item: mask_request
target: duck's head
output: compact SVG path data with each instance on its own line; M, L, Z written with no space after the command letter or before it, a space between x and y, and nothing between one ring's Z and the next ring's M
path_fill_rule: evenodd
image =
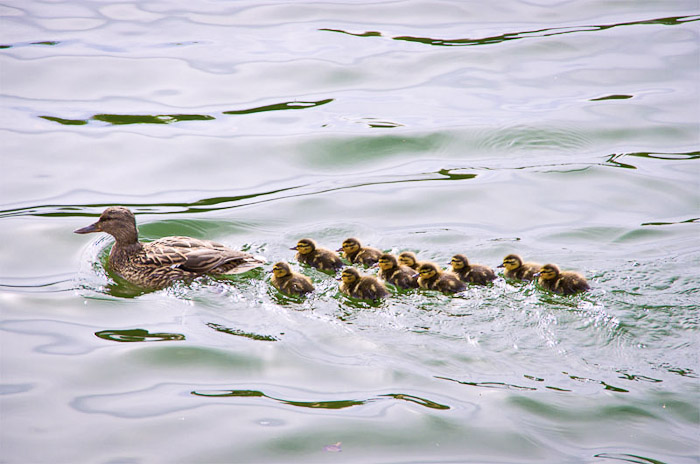
M288 263L284 262L279 262L273 265L272 271L273 275L278 278L281 278L291 274L291 269Z
M399 263L406 266L411 267L415 266L417 259L415 253L408 251L406 251L399 254L398 259Z
M122 207L108 207L101 215L98 221L88 226L74 230L74 233L83 234L98 232L104 232L110 234L119 242L129 243L138 241L138 234L134 215L128 208Z
M311 239L305 238L299 240L295 246L290 249L295 250L299 253L303 255L311 253L316 249L316 243Z
M350 267L343 270L341 274L341 278L342 282L348 285L352 284L360 279L360 274L358 270L354 268Z
M453 270L459 270L469 266L468 260L466 256L462 254L457 254L452 257L451 261L451 265Z
M398 261L396 257L389 253L385 253L379 257L378 265L381 270L387 270L392 269L398 266Z
M342 244L341 249L336 251L343 251L347 255L355 253L360 250L361 244L359 240L355 238L347 238Z
M434 277L440 273L439 269L436 264L430 263L423 263L418 269L419 276L423 279L430 279Z
M518 268L522 265L522 261L521 257L515 254L511 254L506 256L503 260L502 264L496 267L502 268L504 267L510 271L514 270Z
M548 280L555 279L560 275L560 271L557 265L553 264L545 264L535 276L540 278L544 280Z

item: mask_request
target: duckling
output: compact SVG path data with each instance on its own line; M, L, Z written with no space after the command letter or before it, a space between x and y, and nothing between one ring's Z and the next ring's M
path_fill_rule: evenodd
M330 250L318 247L312 239L305 238L298 241L297 246L290 248L297 251L296 258L298 262L309 265L323 271L335 271L345 266L339 256Z
M466 256L462 254L452 256L451 263L452 272L458 276L461 281L474 284L485 285L496 279L495 272L490 268L486 266L478 264L470 264Z
M397 258L391 254L387 253L380 255L378 265L380 269L380 277L387 282L402 289L418 288L417 275L415 270L407 266L401 265L398 262Z
M451 293L460 292L466 290L466 285L460 280L458 276L450 272L442 272L437 265L432 263L422 263L418 270L419 274L418 283L420 288L440 291L444 293Z
M349 296L354 298L375 300L389 296L389 292L383 284L373 276L361 275L357 269L350 267L343 270L341 277L342 282L340 286L340 291Z
M292 271L288 263L284 262L279 262L274 265L272 271L273 275L271 282L280 292L293 295L302 295L314 291L314 287L310 279L306 276Z
M504 276L509 279L526 280L533 280L534 274L538 272L541 267L541 264L530 262L524 262L520 256L515 254L508 254L503 260L502 264L497 266L499 268L505 268Z
M545 289L563 295L571 295L589 290L590 287L584 277L577 273L569 271L561 271L556 264L547 264L541 267L539 272L534 275L538 277L538 284Z
M148 243L140 242L134 214L126 207L108 207L101 215L98 221L93 224L73 231L79 234L98 232L104 232L113 236L115 240L108 259L109 268L127 281L142 288L154 290L162 289L176 280L190 280L205 274L233 274L242 273L265 264L265 260L247 253L231 249L219 243L182 236L165 237Z
M418 261L415 253L408 251L401 252L398 257L398 260L400 264L408 267L413 269L417 271L422 263Z
M376 264L379 258L384 253L380 250L375 248L362 246L358 239L354 238L349 238L342 242L342 247L337 251L342 252L346 259L355 264L361 264L366 266L370 266Z

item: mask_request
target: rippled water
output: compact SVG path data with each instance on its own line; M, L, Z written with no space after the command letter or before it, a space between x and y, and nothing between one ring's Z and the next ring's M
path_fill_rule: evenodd
M1 462L140 462L613 463L691 463L700 460L698 331L700 184L700 59L697 2L392 1L380 2L44 2L29 0L0 5L1 170L0 249L1 360L0 458ZM113 280L104 268L111 238L72 234L111 204L134 209L144 241L175 234L209 238L277 260L294 260L289 247L306 235L333 249L349 236L391 252L407 250L444 265L457 252L494 267L510 252L584 273L594 289L577 297L554 296L530 285L499 280L452 297L425 291L398 292L377 306L343 297L331 276L302 267L318 288L308 299L287 298L272 289L266 268L230 278L206 279L147 294Z

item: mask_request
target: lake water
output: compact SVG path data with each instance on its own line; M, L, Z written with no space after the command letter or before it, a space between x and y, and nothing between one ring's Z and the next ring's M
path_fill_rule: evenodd
M1 332L0 463L639 463L698 463L700 456L698 309L700 305L700 9L696 0L635 2L514 0L491 2L407 0L302 2L204 1L119 2L10 0L0 7L1 168L0 173ZM425 291L401 291L376 306L341 296L334 277L297 265L290 247L305 236L335 250L349 235L392 253L408 250L445 266L458 251L493 268L510 252L585 274L593 289L584 295L563 297L505 279L452 296ZM275 260L286 260L313 279L318 290L306 299L285 298L269 286L269 266L234 278L205 279L146 294L114 281L104 270L111 237L73 234L111 205L124 205L135 211L143 241L176 234L213 239Z

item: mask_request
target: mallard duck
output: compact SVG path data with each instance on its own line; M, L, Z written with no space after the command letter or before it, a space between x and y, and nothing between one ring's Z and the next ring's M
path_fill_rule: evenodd
M571 295L591 289L585 278L576 272L566 271L561 271L556 264L546 264L535 274L538 278L538 284L545 289L563 295Z
M343 253L344 257L353 264L361 264L367 266L371 266L377 263L378 259L383 253L382 251L376 248L368 247L363 247L358 239L354 238L349 238L342 242L342 246L338 251Z
M389 292L381 282L373 276L365 275L361 275L357 269L350 267L343 270L341 277L340 291L351 297L362 299L375 300L389 296Z
M314 287L310 279L306 276L292 271L288 263L284 262L279 262L273 265L271 283L281 292L287 294L302 295L313 291Z
M93 224L73 231L79 234L98 232L104 232L114 236L115 242L110 253L108 263L110 269L130 283L146 289L161 289L177 280L190 280L205 274L238 274L260 266L265 263L264 259L236 250L231 249L219 243L211 241L179 236L166 237L147 243L139 242L134 213L123 207L109 207L101 215L98 221Z
M413 269L417 271L422 263L418 261L415 253L408 251L404 251L398 255L398 260L400 264L408 267Z
M298 241L297 246L290 248L297 251L296 256L296 260L300 263L306 264L324 271L336 271L344 266L343 262L337 254L330 250L318 247L312 239L305 238Z
M397 258L391 254L385 253L380 256L378 262L378 266L380 270L379 274L382 279L391 284L400 288L406 289L413 288L418 288L417 274L415 270L407 266L401 265L398 262Z
M497 266L499 268L505 268L504 275L507 279L528 280L533 280L535 274L540 270L541 264L530 262L524 262L520 256L515 254L508 254L503 260L502 264Z
M459 277L460 280L464 282L481 285L485 285L496 279L496 274L492 269L486 266L478 264L470 264L466 256L462 254L452 256L451 263L452 272Z
M433 263L422 263L418 270L419 274L418 283L420 288L440 291L444 293L451 293L460 292L466 290L466 285L454 273L441 271L437 265Z

